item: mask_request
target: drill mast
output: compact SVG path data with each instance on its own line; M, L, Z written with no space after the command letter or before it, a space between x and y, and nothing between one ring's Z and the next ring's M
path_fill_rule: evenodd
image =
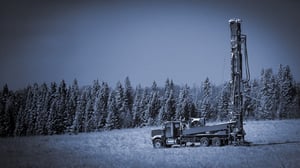
M238 137L243 143L244 139L245 132L243 128L243 118L244 110L243 106L244 102L243 101L243 87L245 83L249 82L250 78L249 68L248 63L248 59L246 41L246 35L241 34L241 20L239 19L230 19L229 21L231 33L231 108L232 106L231 115L231 120L237 122L237 127L236 134L240 137ZM245 67L245 72L244 72L243 71L243 59L244 57ZM243 77L243 73L245 73L246 78L244 80ZM242 50L244 51L242 54Z

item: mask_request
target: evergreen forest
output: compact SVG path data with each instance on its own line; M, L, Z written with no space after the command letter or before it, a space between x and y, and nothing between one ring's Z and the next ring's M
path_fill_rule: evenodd
M199 86L177 85L170 79L166 79L164 86L158 86L154 80L152 86L144 87L140 85L133 88L128 76L123 82L117 82L115 86L110 86L104 81L95 80L91 85L79 87L78 81L75 78L72 84L68 84L63 80L58 83L54 82L41 84L35 83L23 89L15 90L10 90L7 83L0 92L0 136L22 136L59 134L102 131L107 130L159 125L166 121L175 120L187 120L192 117L204 117L209 121L228 121L228 116L231 110L231 104L230 81L220 85L216 85L207 77ZM300 83L295 81L289 66L280 65L276 73L271 69L262 69L261 76L257 79L252 79L249 83L245 83L243 88L244 114L245 120L266 120L289 119L300 118Z

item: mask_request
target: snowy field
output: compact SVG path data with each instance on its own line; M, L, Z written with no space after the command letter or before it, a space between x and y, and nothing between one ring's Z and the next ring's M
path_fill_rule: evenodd
M198 167L253 167L257 168L264 167L276 167L287 168L300 167L300 120L284 120L282 121L252 121L246 122L245 129L247 134L246 140L252 142L252 146L241 146L237 147L233 146L211 147L190 147L159 149L153 149L150 139L150 132L151 128L143 128L120 130L96 133L85 133L77 135L64 135L44 136L5 138L0 138L0 167L6 168L14 168L51 167L55 168L62 167L70 167L74 168L85 167L97 167L102 168L119 167L123 168L142 167Z

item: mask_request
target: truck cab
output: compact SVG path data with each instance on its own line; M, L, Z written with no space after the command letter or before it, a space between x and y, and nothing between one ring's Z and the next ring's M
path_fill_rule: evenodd
M178 142L177 140L180 136L182 132L182 130L185 125L186 124L182 124L182 122L178 121L168 121L163 124L163 128L161 129L152 130L151 135L154 148L159 148L163 146L168 147L169 147L177 143Z

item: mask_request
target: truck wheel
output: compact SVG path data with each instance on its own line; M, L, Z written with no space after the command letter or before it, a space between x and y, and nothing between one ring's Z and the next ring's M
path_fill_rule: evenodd
M208 145L209 147L209 139L206 137L202 137L200 140L201 146L207 147Z
M156 148L161 148L162 147L162 143L161 139L155 139L153 142L153 147Z
M212 140L212 144L215 146L221 146L222 145L221 140L219 137L214 137Z

